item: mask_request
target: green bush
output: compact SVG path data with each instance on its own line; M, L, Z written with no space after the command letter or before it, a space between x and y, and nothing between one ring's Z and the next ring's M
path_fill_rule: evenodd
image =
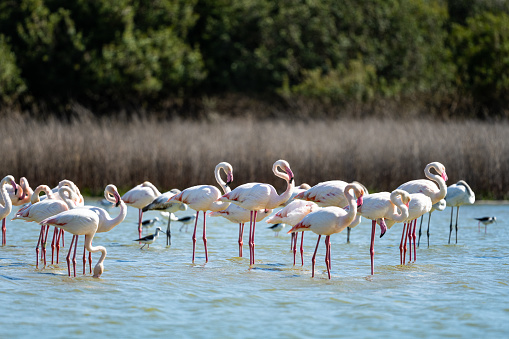
M0 98L6 102L11 102L26 90L26 86L20 75L20 71L16 63L16 57L6 40L5 36L0 33L0 61L1 59L0 68Z

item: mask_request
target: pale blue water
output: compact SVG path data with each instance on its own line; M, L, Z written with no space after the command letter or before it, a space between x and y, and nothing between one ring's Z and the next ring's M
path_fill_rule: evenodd
M304 266L292 267L293 259L289 249L290 237L284 232L277 238L264 222L258 224L256 238L256 269L248 270L247 231L243 258L238 258L237 226L221 218L208 218L209 262L205 266L202 241L198 238L196 266L191 264L191 232L180 232L178 223L173 224L173 247L166 248L163 236L148 249L140 250L138 243L131 241L137 238L137 210L130 208L126 220L109 233L97 235L93 244L106 246L108 252L102 279L80 276L68 279L65 261L66 249L60 254L61 265L35 271L35 249L39 228L35 223L8 222L8 246L0 249L0 338L46 337L57 338L80 337L117 337L224 338L393 337L476 337L501 338L509 336L509 229L509 204L463 206L460 210L460 226L457 245L447 245L450 209L433 213L431 228L431 247L427 249L425 231L417 255L417 263L399 266L399 243L402 225L396 225L381 239L376 236L375 276L370 276L369 252L370 222L365 220L352 231L351 244L346 244L346 232L332 236L332 279L328 281L323 259L325 246L321 243L317 260L317 276L311 279L311 257L316 241L316 234L306 233ZM477 232L477 223L473 217L497 216L498 223L488 226L488 233ZM160 215L155 212L148 212L146 218ZM78 259L78 273L83 269ZM179 215L193 214L189 210ZM94 254L94 263L100 255Z

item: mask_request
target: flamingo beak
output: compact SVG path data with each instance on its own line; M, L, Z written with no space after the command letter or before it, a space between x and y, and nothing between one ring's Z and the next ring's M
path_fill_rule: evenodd
M233 174L231 173L229 173L227 177L226 187L227 186L229 187L230 185L233 181Z
M119 207L121 200L119 196L115 196L116 200L116 202L115 207Z
M360 208L363 204L363 198L361 195L357 200L357 208Z
M448 179L447 175L444 169L444 172L442 174L442 179L445 181L449 180Z
M381 219L380 225L381 235L380 233L380 237L381 239L386 232L387 230L387 227L384 219Z

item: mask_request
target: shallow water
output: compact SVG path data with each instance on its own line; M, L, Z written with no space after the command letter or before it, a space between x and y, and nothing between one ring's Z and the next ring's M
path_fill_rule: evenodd
M191 264L192 247L191 230L179 232L180 224L172 223L173 236L171 248L166 248L163 236L148 248L141 249L137 242L137 210L129 208L127 219L109 233L99 234L94 238L94 245L104 245L108 251L101 280L81 275L82 264L78 255L77 278L68 278L65 258L67 247L60 255L61 264L35 270L35 249L39 228L37 224L15 221L7 223L7 246L0 249L0 298L1 302L0 337L91 337L98 335L113 337L143 337L247 338L366 337L398 337L402 335L420 337L507 337L509 333L508 228L509 204L461 206L458 239L458 244L448 244L450 209L432 214L430 248L426 248L426 234L424 230L416 262L399 266L399 245L402 225L397 223L381 240L377 235L375 243L375 275L370 277L369 244L371 225L366 219L352 231L350 244L346 244L346 232L332 236L332 280L327 279L324 261L325 246L322 242L318 251L316 277L311 279L311 260L317 236L308 232L305 237L303 266L294 266L286 227L277 238L264 222L259 222L256 233L256 267L250 270L246 228L244 258L238 258L238 226L220 218L208 218L207 233L210 263L204 264L203 242L198 237L196 265ZM487 235L482 225L479 233L474 217L497 216L498 223L489 225ZM148 212L146 218L158 216L158 212ZM97 261L101 254L95 252L92 260ZM87 204L95 204L97 200L87 199ZM118 211L112 208L110 212L114 216ZM66 248L71 237L66 235ZM190 215L189 210L178 215Z

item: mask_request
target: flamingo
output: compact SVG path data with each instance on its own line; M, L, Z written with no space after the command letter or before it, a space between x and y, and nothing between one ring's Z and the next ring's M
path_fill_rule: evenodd
M294 199L300 199L315 202L318 206L323 207L334 206L344 208L348 205L348 202L344 195L344 190L348 183L341 180L333 180L322 182L296 195ZM347 228L347 243L350 243L350 233L351 229L360 223L360 219L357 219L356 222ZM368 191L366 187L357 181L352 181L362 187L364 194L368 194Z
M6 246L6 218L12 210L12 202L8 194L6 185L9 184L14 188L14 194L17 195L18 186L16 184L12 175L6 175L0 182L0 199L1 197L0 206L0 219L2 219L2 246Z
M374 249L375 231L377 219L381 219L379 223L381 232L380 237L384 235L387 229L385 219L390 219L398 222L406 220L409 216L408 209L408 204L410 200L410 195L405 191L397 189L392 192L382 192L370 194L364 197L362 206L357 208L357 214L366 218L372 220L371 244L370 248L371 266L371 275L374 275Z
M406 261L406 253L407 249L406 240L409 239L410 247L410 260L411 262L412 244L412 238L414 245L414 262L416 259L416 243L415 241L416 237L415 233L416 229L416 220L423 215L430 212L432 207L432 200L427 195L420 193L410 194L410 201L408 205L408 219L397 222L404 222L402 234L402 238L400 244L400 261L401 265L404 265ZM388 219L386 223L387 228L391 228L397 221ZM413 230L412 227L412 221L413 223Z
M435 211L435 210L440 211L441 211L445 210L446 206L446 201L445 199L441 199L440 201L432 205L432 209L429 213L428 220L427 237L428 243L428 249L429 247L429 230L431 215L431 213ZM420 241L422 224L423 220L423 216L422 215L419 230L419 234L417 246L419 247Z
M141 234L142 230L141 226L143 213L142 209L153 201L157 197L161 195L160 191L151 183L146 181L141 184L136 186L127 192L122 196L122 200L128 205L133 207L139 209L139 213L138 226L139 237L141 238Z
M493 224L491 223L496 222L496 217L494 216L490 217L488 217L474 218L474 219L478 220L478 232L480 232L480 223L483 223L485 227L485 234L487 231L487 225L489 224Z
M186 189L180 193L171 197L166 201L171 202L183 202L196 212L195 226L192 238L193 244L193 251L192 262L194 263L195 258L196 240L196 234L199 212L203 210L203 239L205 251L206 262L208 262L208 256L206 232L206 211L217 211L225 209L229 206L229 203L219 201L221 194L220 190L217 187L209 185L198 185ZM231 191L229 186L233 180L233 168L228 162L220 162L215 168L215 179L225 194ZM220 174L221 170L225 172L227 177L227 182L223 181Z
M267 223L276 224L280 223L287 224L293 227L298 223L308 214L319 209L319 206L315 203L311 201L294 200L275 214L276 215L272 216L266 221ZM297 233L291 233L296 237L291 239L295 241L294 242L292 248L294 259L294 267L296 262L296 253ZM300 248L301 260L303 266L303 240L304 232L301 232L301 244Z
M167 202L170 197L182 192L177 189L173 189L169 191L164 193L157 197L149 204L142 209L143 213L150 210L157 210L163 212L174 213L178 211L184 211L187 209L187 205L177 202ZM171 247L171 222L172 220L171 215L168 218L167 230L166 231L167 240L166 245Z
M98 278L101 276L104 270L103 262L107 253L106 248L102 246L92 246L92 241L97 231L99 223L99 216L94 210L86 208L77 208L65 211L43 220L40 223L43 228L46 225L51 226L52 225L73 234L68 254L66 258L68 269L68 275L71 276L70 267L70 258L74 242L74 253L72 261L73 263L74 277L76 277L76 250L79 235L85 235L85 248L90 252L101 252L101 256L94 269L93 277Z
M243 237L244 227L245 223L250 221L250 211L236 205L230 204L226 209L221 211L211 212L209 215L213 217L217 216L221 216L230 221L239 224L239 236L238 240L239 248L239 257L243 257ZM259 210L256 218L256 222L262 221L266 217L274 210L268 209L266 210Z
M20 209L12 220L20 219L28 222L33 221L39 223L43 220L59 213L76 207L76 200L78 199L72 189L67 186L62 186L59 191L59 198L56 197L48 186L44 185L40 185L36 189L32 198L33 203L28 205L26 208ZM36 248L36 268L38 268L39 246L42 243L42 256L44 259L44 265L46 265L46 243L47 233L49 229L45 224L42 224L38 242ZM46 194L47 198L39 202L39 195L42 191ZM57 254L57 264L58 260L59 243L56 244ZM54 241L52 244L52 264L53 262L53 257Z
M326 236L325 241L326 249L325 262L327 269L329 280L331 277L330 273L331 265L331 255L330 250L331 248L330 235L341 232L353 222L357 213L357 206L362 206L364 192L361 186L352 182L344 187L344 194L348 202L349 209L347 211L339 207L331 206L322 208L307 215L298 223L287 232L290 233L310 230L319 235L318 236L317 244L312 259L312 277L314 277L314 269L316 261L316 255L322 234ZM350 194L351 190L355 194ZM356 202L355 197L358 197Z
M475 194L470 187L464 180L459 180L456 184L450 185L447 189L447 194L445 198L447 206L451 206L451 213L450 230L449 239L448 243L450 244L451 235L453 228L452 224L454 207L457 207L456 221L455 225L456 237L456 242L457 244L458 221L459 207L466 204L473 204L475 201Z
M259 210L269 209L273 209L285 203L290 197L294 188L294 176L288 162L284 160L278 160L273 165L272 169L274 174L278 177L284 179L287 183L287 187L284 193L278 195L277 191L272 185L261 183L247 183L239 186L232 191L222 196L218 201L226 202L230 202L248 210L251 211L250 222L249 242L250 252L250 266L254 265L255 259L255 244L254 240L257 215ZM279 169L282 169L282 173Z
M23 176L20 180L20 185L16 185L17 189L16 195L14 192L13 186L9 185L7 188L13 206L20 206L30 202L33 191L29 184L27 179Z
M150 244L154 243L157 238L159 234L159 232L162 232L162 229L159 227L157 227L155 233L150 235L148 235L139 239L133 240L136 241L143 243L143 245L140 249L140 250L143 249L144 246L148 244L148 249L150 246Z

